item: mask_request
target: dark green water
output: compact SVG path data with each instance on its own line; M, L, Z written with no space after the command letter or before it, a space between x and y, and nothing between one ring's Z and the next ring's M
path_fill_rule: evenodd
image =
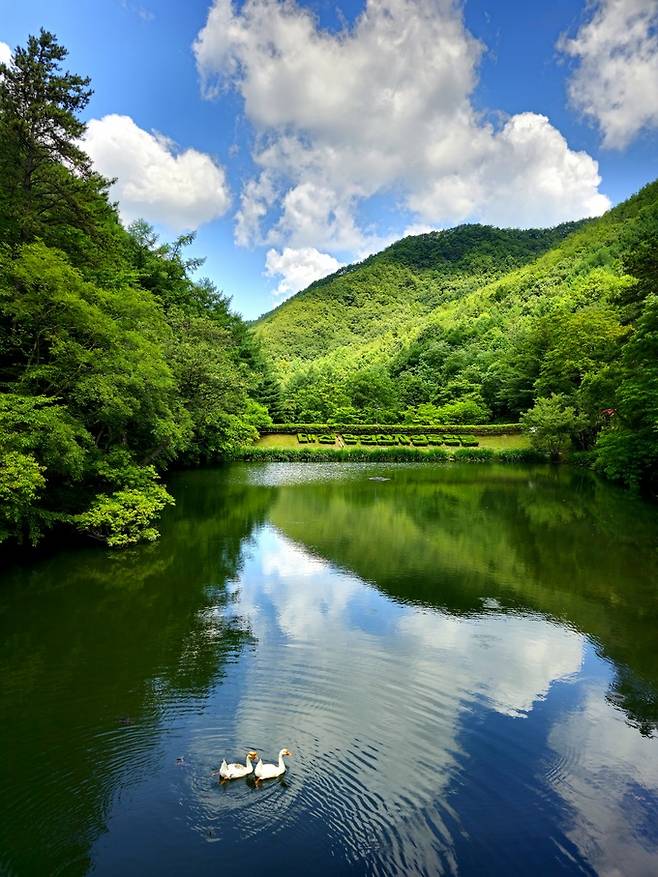
M177 503L163 522L161 542L122 553L90 548L60 551L3 572L0 584L0 872L8 875L359 874L594 874L656 877L658 861L658 510L583 473L539 467L270 464L181 473L171 480ZM271 761L284 745L294 751L285 779L257 787L247 780L221 786L211 774L225 754L233 761L253 747Z

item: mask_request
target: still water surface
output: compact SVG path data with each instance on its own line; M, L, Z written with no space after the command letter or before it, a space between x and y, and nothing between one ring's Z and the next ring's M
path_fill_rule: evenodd
M0 585L0 873L12 875L344 874L583 874L656 876L658 860L658 510L583 473L539 467L269 464L179 473L170 483L178 504L164 519L161 542L118 554L96 548L66 549L4 571ZM248 780L221 786L211 774L225 754L233 761L253 747L271 761L284 745L294 752L285 778L257 788Z

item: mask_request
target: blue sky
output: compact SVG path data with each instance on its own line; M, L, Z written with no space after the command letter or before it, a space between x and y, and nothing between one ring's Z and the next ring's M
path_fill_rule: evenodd
M42 26L54 32L70 52L68 67L92 77L95 94L88 108L88 150L101 172L120 178L114 193L126 221L143 214L167 239L184 230L196 229L195 252L207 258L202 272L233 298L236 309L252 319L320 275L381 248L401 235L471 221L528 227L598 214L655 178L658 153L658 0L553 0L531 4L514 0L372 0L367 6L360 2L252 0L232 4L227 0L27 0L19 5L5 2L0 23L0 40L12 48Z

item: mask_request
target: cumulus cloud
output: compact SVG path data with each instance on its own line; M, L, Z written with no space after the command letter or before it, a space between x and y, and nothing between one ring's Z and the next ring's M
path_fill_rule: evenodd
M603 145L612 148L623 148L644 129L658 126L658 2L654 0L598 0L593 5L593 14L573 38L562 37L558 45L561 50L576 60L577 65L569 83L569 94L572 104L585 115L596 121L603 135Z
M532 113L514 115L487 145L486 154L483 159L461 173L438 178L426 190L412 193L409 198L410 205L421 217L432 219L438 211L460 221L477 213L494 225L551 226L570 218L599 215L609 207L609 200L597 191L600 180L597 164L587 153L570 150L565 139L545 116Z
M261 175L245 185L236 234L237 242L319 248L334 253L367 251L372 231L361 230L356 219L362 201L380 193L394 196L411 223L442 225L471 218L517 225L550 225L563 220L602 213L610 204L598 191L600 181L596 162L586 153L573 151L547 118L530 112L511 117L500 129L478 116L471 102L483 46L468 33L456 0L367 0L365 9L352 28L336 34L322 31L309 11L284 0L248 0L239 8L227 0L215 0L193 47L204 93L211 98L232 87L242 95L246 115L257 132L254 158Z
M138 127L131 117L113 114L89 122L83 143L97 170L105 176L118 179L112 188L112 195L118 200L122 218L128 222L140 217L166 226L177 232L193 229L225 213L230 203L230 194L224 171L209 155L190 148L180 151L172 141L160 134L148 132Z
M267 252L266 261L266 274L271 277L282 277L274 292L276 296L286 298L298 291L304 289L314 281L335 272L342 264L329 254L321 252L314 248L308 247L296 249L287 247L280 252L275 249L271 249Z
M0 41L0 63L8 64L10 62L12 55L12 50L10 46L4 42Z

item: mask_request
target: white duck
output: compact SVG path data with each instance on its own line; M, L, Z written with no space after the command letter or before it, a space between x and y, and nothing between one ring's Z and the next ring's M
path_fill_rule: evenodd
M250 775L254 770L252 762L259 757L257 752L253 751L249 751L246 756L246 762L244 765L239 763L233 763L227 764L225 758L222 762L219 771L220 778L224 780L231 780L241 778Z
M261 758L256 766L255 773L257 781L276 778L282 775L286 770L286 766L283 760L284 756L291 758L292 754L288 749L284 748L279 753L278 764L264 764Z

